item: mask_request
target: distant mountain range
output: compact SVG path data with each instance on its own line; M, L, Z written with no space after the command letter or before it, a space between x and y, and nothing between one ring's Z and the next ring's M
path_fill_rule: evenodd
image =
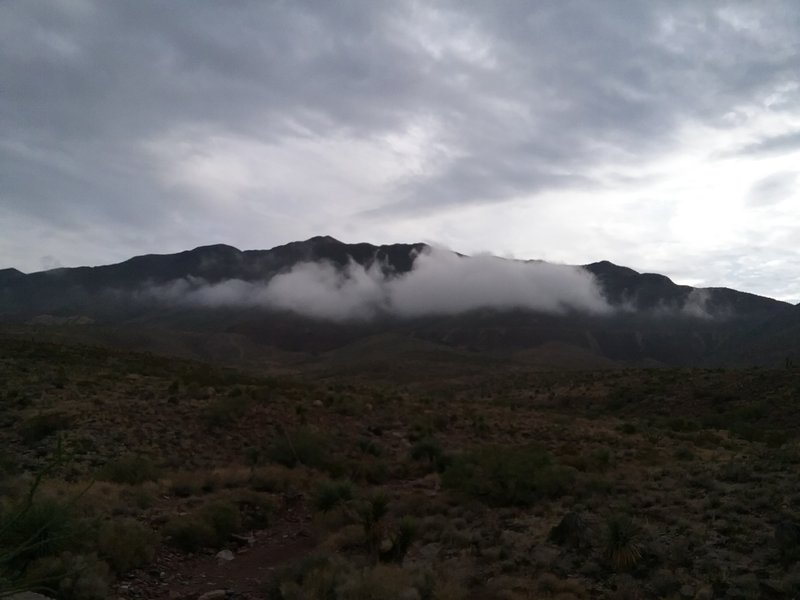
M419 312L404 315L381 310L369 318L324 318L304 310L304 295L295 296L294 304L273 305L259 300L273 281L306 264L327 265L327 271L311 272L310 278L341 277L325 284L332 294L364 291L380 295L383 284L410 276L429 247L424 244L346 244L326 235L265 250L242 251L227 245L206 246L175 254L139 256L115 265L58 269L28 274L12 269L0 269L0 321L11 325L32 324L116 331L116 340L132 339L146 330L164 336L202 335L204 340L234 339L241 355L252 358L262 349L312 356L334 353L344 355L372 339L370 357L392 351L392 346L420 343L423 347L559 366L672 365L775 365L800 356L800 306L726 288L695 288L675 284L663 275L644 273L603 261L574 268L591 282L606 310L582 310L566 304L559 310L535 310L524 304L482 305L466 310ZM248 302L237 303L229 299L234 291L247 292ZM531 261L520 264L532 274L545 263ZM211 298L215 301L180 301L190 291L194 298ZM469 289L470 282L459 281L454 295ZM544 289L553 280L549 271L539 284ZM492 280L502 296L503 278ZM425 293L424 280L414 292ZM348 280L359 275L358 288ZM457 254L462 261L478 260Z

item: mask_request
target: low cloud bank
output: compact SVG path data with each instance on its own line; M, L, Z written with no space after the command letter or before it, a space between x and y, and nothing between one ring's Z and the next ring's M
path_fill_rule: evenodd
M430 249L417 256L413 270L403 275L386 276L378 263L367 269L353 261L342 270L326 262L302 263L264 283L232 280L213 285L198 279L184 279L142 292L149 299L207 307L258 307L289 310L308 316L333 320L368 319L383 314L411 317L433 314L454 314L482 308L510 309L519 308L554 314L576 311L596 314L609 312L611 308L603 297L594 276L582 268L538 262L525 262L482 256L466 258L446 250Z

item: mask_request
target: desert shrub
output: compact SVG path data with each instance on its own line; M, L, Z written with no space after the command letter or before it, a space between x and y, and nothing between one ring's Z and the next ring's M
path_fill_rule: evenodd
M536 591L544 597L554 597L564 599L579 599L588 598L589 594L583 585L577 581L572 579L561 579L551 573L544 573L536 580Z
M237 505L227 502L214 502L205 506L195 514L178 516L167 522L163 531L172 545L186 552L193 552L206 547L216 547L225 543L232 533L239 531L242 525L241 514Z
M433 438L427 437L419 440L412 446L410 453L413 460L418 461L423 461L431 467L441 471L446 467L447 462L447 458L440 444Z
M443 473L442 482L448 488L458 492L483 499L492 504L501 505L529 505L543 498L555 498L566 494L575 481L575 470L555 463L550 455L542 449L531 446L520 447L485 447L463 455L457 456Z
M214 502L205 506L201 511L201 515L204 520L211 525L215 532L219 543L223 543L232 534L241 528L241 515L238 506L234 504L226 502Z
M5 568L11 571L22 569L32 561L42 557L55 554L68 548L74 542L77 529L77 521L71 505L51 498L38 498L9 506L0 512L0 565L0 569Z
M730 483L747 483L753 480L753 471L750 465L739 462L731 461L720 466L717 472L717 479Z
M267 450L267 456L272 461L290 468L293 468L301 464L311 468L326 469L331 465L328 459L329 442L324 436L308 428L299 428L292 431L283 431Z
M352 462L347 465L347 469L350 476L354 479L360 481L364 481L371 484L378 485L385 483L391 476L389 465L385 461L366 458Z
M694 455L692 451L688 447L682 446L675 450L673 454L674 458L681 461L690 461L694 459Z
M132 519L123 519L104 522L98 531L97 546L99 552L117 574L121 575L132 569L145 565L153 559L159 536L150 528Z
M588 548L591 544L591 532L590 527L586 520L579 514L575 512L569 512L563 517L559 523L549 531L548 541L562 546L580 549Z
M149 481L154 481L158 479L159 475L159 471L154 463L147 458L135 455L127 455L111 461L102 467L98 474L98 479L121 484L136 485Z
M418 529L416 521L408 517L404 517L387 532L388 549L381 549L380 560L401 563L411 547L417 536Z
M70 427L71 423L71 418L63 412L55 411L51 412L44 412L29 418L21 425L19 432L23 440L27 443L34 443L39 441L62 430Z
M249 480L249 486L254 490L260 492L283 492L287 490L289 486L289 481L288 472L281 467L276 465L254 469Z
M201 418L208 427L213 427L229 425L235 422L245 414L250 405L250 399L243 395L240 387L233 387L230 395L223 397L214 398L201 412ZM238 394L234 394L233 391L238 391Z
M671 418L666 423L666 428L674 432L694 432L699 430L702 428L700 423L683 418Z
M800 524L796 523L789 519L784 518L775 525L773 537L777 549L782 560L787 563L797 561L800 557Z
M307 598L315 598L335 600L339 600L337 590L345 579L350 567L341 559L332 559L324 555L312 554L296 564L276 571L268 582L264 591L268 600L303 600Z
M202 519L196 516L187 516L182 516L176 517L167 522L162 531L172 545L185 552L194 552L205 547L209 547L215 545L216 539L216 534L213 527Z
M642 556L642 550L639 542L640 530L634 521L626 514L615 514L608 518L605 530L605 545L604 556L611 567L617 571L630 569L635 566Z
M181 473L174 476L171 480L168 489L170 494L174 495L181 498L187 498L201 493L202 485L202 479L197 474L191 473Z
M103 600L108 597L111 578L108 565L93 554L84 555L65 552L57 556L50 556L38 559L29 566L26 577L27 589L36 589L55 594L62 600Z
M381 452L380 447L372 440L368 438L360 438L358 441L358 447L360 451L366 454L376 457L380 456Z
M610 449L606 448L597 448L589 455L588 466L597 471L604 472L613 466L614 458Z
M313 506L321 512L326 513L337 507L340 503L350 501L353 497L353 488L351 482L347 480L333 480L320 483L313 498Z
M274 502L270 496L261 493L245 490L234 493L231 499L238 507L241 518L241 526L244 530L265 528L269 523L270 517L275 511L275 506Z

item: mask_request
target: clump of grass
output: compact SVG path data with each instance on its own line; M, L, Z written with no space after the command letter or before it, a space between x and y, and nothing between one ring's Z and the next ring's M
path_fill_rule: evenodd
M150 460L144 457L135 455L127 455L111 461L101 468L98 474L98 479L121 484L136 485L149 481L156 481L159 477L159 471L155 464Z
M219 397L211 400L201 413L201 418L208 427L218 427L232 424L239 420L247 411L250 405L250 398L244 395L241 389L238 386L233 388L228 396Z
M351 481L345 480L323 481L318 487L313 499L313 504L316 509L324 513L329 512L342 503L353 499L353 487Z
M133 519L123 519L104 522L98 531L97 546L100 553L106 560L117 574L121 575L133 569L144 565L152 561L158 540L158 534L151 529Z
M412 446L410 453L413 460L426 463L429 467L439 471L443 470L446 466L447 462L447 457L438 441L431 437L427 437L419 440Z
M267 450L267 457L272 461L287 467L293 468L299 465L320 469L328 469L331 464L328 458L329 442L326 437L306 427L282 432Z
M38 442L62 430L70 428L72 418L61 411L53 411L51 412L44 412L29 418L22 424L19 430L20 435L26 443L33 443Z
M193 552L208 547L217 547L225 543L230 536L241 528L242 524L240 510L235 504L222 502L215 502L207 505L193 515L185 515L176 517L167 522L163 531L172 545L186 552Z
M455 457L452 463L443 473L442 481L446 488L480 498L494 505L529 505L544 498L556 498L565 494L572 488L576 477L574 469L556 464L551 456L542 449L532 446L520 447L485 447L463 455Z
M56 594L58 598L65 600L103 600L108 598L111 576L108 565L94 554L74 554L66 552L56 556L50 556L39 559L30 564L26 572L27 589L37 589Z

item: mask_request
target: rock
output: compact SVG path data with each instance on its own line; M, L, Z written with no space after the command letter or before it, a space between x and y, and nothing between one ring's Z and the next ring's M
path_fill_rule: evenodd
M316 400L313 402L313 406L319 408L325 407L322 401L320 400Z
M221 589L205 592L203 595L199 596L197 600L221 600L227 597L227 590Z
M695 590L690 584L684 584L680 589L680 596L685 599L689 600L695 597Z
M8 600L52 600L52 598L33 592L20 592L12 595L8 597Z
M420 596L418 591L413 588L409 588L401 592L398 596L397 595L398 600L420 600Z
M231 539L235 541L241 545L253 546L255 543L255 537L251 535L247 536L236 534L232 534Z
M226 549L221 551L216 554L218 561L222 562L226 562L234 560L235 556L231 550Z

